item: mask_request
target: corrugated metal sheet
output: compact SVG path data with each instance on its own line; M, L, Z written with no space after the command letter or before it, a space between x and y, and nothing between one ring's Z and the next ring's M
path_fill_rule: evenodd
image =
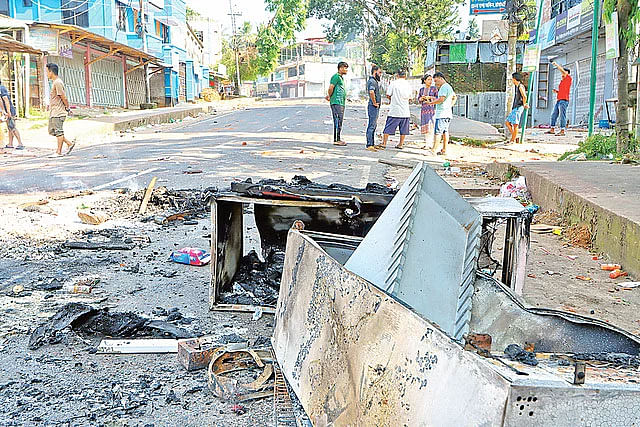
M472 283L474 279L481 229L481 215L434 171L427 164L420 163L344 266L402 301L428 319L435 322L454 338L459 339L467 332L471 307Z

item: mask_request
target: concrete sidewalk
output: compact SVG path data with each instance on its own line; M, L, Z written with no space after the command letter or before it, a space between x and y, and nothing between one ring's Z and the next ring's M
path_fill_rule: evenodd
M545 209L553 209L562 214L570 224L584 224L589 226L593 239L593 247L598 252L606 253L613 261L623 266L624 270L636 276L640 275L640 166L614 164L607 162L538 162L534 163L488 164L487 169L492 175L504 177L509 168L516 168L526 179L527 186L535 202Z

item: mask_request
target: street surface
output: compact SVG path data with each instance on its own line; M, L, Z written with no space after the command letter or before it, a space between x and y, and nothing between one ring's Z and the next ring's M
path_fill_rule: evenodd
M87 147L77 147L69 157L25 159L0 166L4 179L0 183L0 193L29 193L61 190L130 188L137 189L146 186L152 176L158 176L159 184L177 188L205 188L209 186L223 186L236 179L255 178L290 178L298 174L323 183L339 182L357 186L379 180L384 169L378 162L378 158L417 159L441 163L445 159L425 156L426 152L409 147L401 152L392 148L398 137L392 137L386 151L377 153L366 152L364 138L367 122L366 109L362 105L347 106L342 138L350 144L346 147L332 146L332 125L329 107L316 99L308 102L291 105L281 102L267 102L242 109L168 125L140 129L112 136L109 142ZM524 153L503 149L484 149L451 145L447 159L471 162L489 162L495 160L541 160L543 156L537 153ZM453 135L465 136L471 134L496 136L497 132L492 126L457 117L452 126ZM383 108L376 132L381 133L388 108ZM418 130L413 130L408 142L422 140ZM200 170L200 174L188 174Z

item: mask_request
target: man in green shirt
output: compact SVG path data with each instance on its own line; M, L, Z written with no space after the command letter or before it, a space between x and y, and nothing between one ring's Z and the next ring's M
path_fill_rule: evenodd
M338 62L338 72L332 76L326 98L330 103L333 118L334 130L334 145L345 146L345 142L341 140L341 133L345 107L346 93L343 76L346 75L349 65L345 62Z

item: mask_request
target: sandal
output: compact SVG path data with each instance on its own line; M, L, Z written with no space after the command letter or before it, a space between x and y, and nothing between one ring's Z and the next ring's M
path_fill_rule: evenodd
M442 156L446 155L446 153L442 151L440 151L436 153L438 156Z
M386 148L386 146L384 145L376 145L373 147L379 150L385 150Z
M399 145L397 145L393 147L396 149L401 150L403 149L403 146Z

